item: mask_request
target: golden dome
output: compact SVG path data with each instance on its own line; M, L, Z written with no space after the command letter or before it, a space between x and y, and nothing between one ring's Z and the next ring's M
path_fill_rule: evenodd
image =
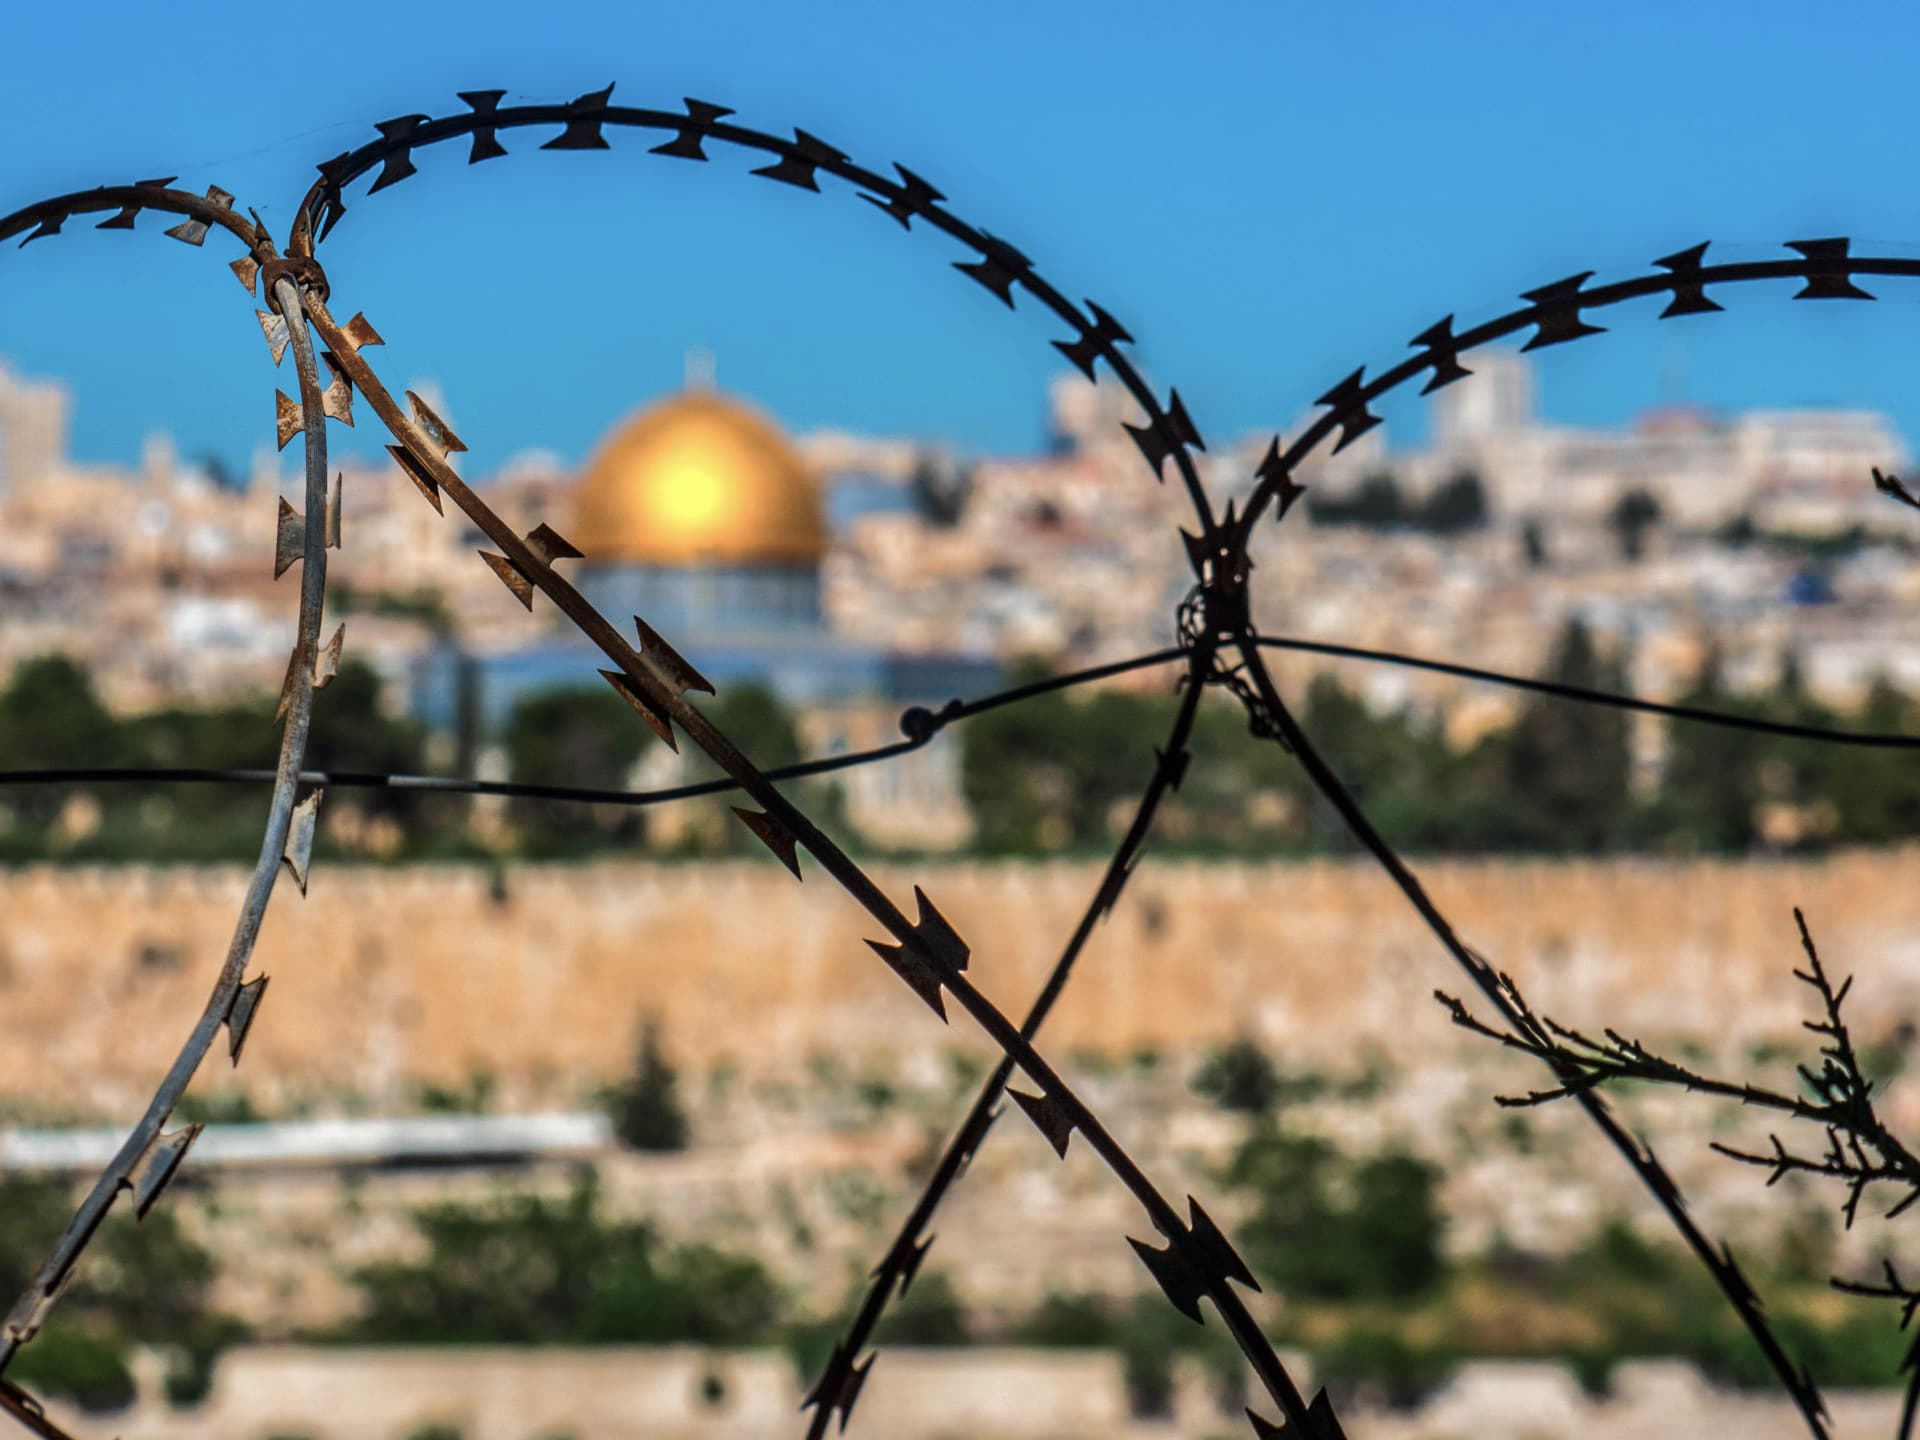
M816 564L826 551L827 529L817 490L800 456L774 423L753 409L710 391L689 390L651 407L619 426L604 442L583 473L575 498L573 540L591 561L660 564Z

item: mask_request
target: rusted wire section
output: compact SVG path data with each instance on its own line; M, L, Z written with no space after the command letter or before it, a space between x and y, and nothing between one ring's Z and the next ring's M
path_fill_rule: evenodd
M105 230L133 230L139 215L148 211L186 217L166 234L198 248L212 228L224 229L240 240L255 268L264 262L257 253L262 245L272 246L263 229L232 211L233 195L214 185L202 196L169 188L175 176L126 185L106 186L43 200L0 217L0 242L25 234L20 247L61 232L66 222L79 215L109 211L115 212L94 228ZM251 280L242 275L251 290Z
M791 140L727 121L731 108L688 97L683 112L613 105L613 85L565 103L501 106L506 90L462 92L467 111L438 118L413 113L379 123L380 137L318 165L320 175L296 211L288 247L291 254L311 254L346 214L345 191L378 167L369 195L417 174L414 152L467 137L469 165L507 155L500 132L531 126L563 126L541 149L563 151L607 150L605 127L650 130L671 135L647 153L704 163L709 141L772 158L752 174L804 190L819 192L822 172L856 186L858 194L908 230L916 218L973 251L977 258L954 265L1012 309L1016 291L1024 291L1075 331L1054 347L1090 379L1103 359L1146 414L1146 424L1126 427L1158 479L1171 457L1207 534L1215 523L1192 453L1206 448L1176 389L1163 404L1119 347L1133 338L1107 310L1090 300L1079 308L1042 277L1028 257L1004 240L953 215L939 189L896 162L897 181L853 163L843 151L797 127Z
M194 1124L169 1132L163 1127L223 1027L228 1031L229 1055L236 1065L267 981L243 979L279 870L284 865L304 892L320 791L299 792L314 690L334 673L340 640L323 649L319 643L328 545L338 543L338 495L329 496L325 420L330 414L345 418L345 396L337 380L324 391L304 316L303 287L325 289L313 261L283 261L263 227L233 215L230 195L216 188L199 198L155 182L58 197L0 219L0 238L34 227L29 240L57 233L71 215L108 209L117 211L101 228L128 229L144 209L185 215L186 220L166 233L197 248L216 226L240 238L248 251L230 266L251 295L264 280L268 311L259 316L277 360L289 347L294 353L300 400L278 397L282 446L296 432L305 431L305 516L281 501L275 574L302 563L298 624L280 711L285 723L262 843L228 949L207 1004L139 1122L96 1180L48 1258L0 1324L0 1372L37 1333L77 1272L78 1261L122 1190L129 1191L138 1218L157 1202L202 1127ZM60 1434L30 1395L0 1378L0 1408L42 1436Z
M318 300L309 307L317 333L340 355L347 376L398 440L396 456L432 502L446 495L504 553L481 556L526 605L537 588L617 667L602 673L663 740L673 745L677 727L763 808L736 812L798 879L802 848L894 939L868 944L944 1023L947 1018L943 995L950 995L1039 1090L1022 1107L1062 1155L1073 1132L1079 1132L1143 1207L1167 1248L1132 1242L1173 1303L1198 1320L1198 1300L1209 1297L1276 1404L1307 1433L1308 1411L1300 1392L1232 1286L1235 1281L1257 1289L1257 1282L1197 1201L1190 1198L1184 1219L1030 1041L965 976L970 948L917 886L915 918L910 919L872 879L753 765L685 695L712 686L639 616L634 619L642 644L637 651L554 567L555 560L578 552L546 524L523 538L494 513L446 462L463 445L417 397L410 397L413 415L403 413Z

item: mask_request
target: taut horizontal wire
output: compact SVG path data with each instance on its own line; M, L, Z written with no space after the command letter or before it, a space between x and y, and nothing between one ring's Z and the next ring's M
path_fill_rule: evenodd
M1858 731L1785 722L1692 706L1663 703L1632 695L1505 673L1427 657L1307 639L1262 636L1256 642L1265 648L1419 669L1570 700L1813 742L1873 748L1920 749L1920 735ZM549 785L412 774L318 770L300 772L302 784L552 800L638 808L733 791L740 786L727 777L646 791ZM891 759L923 747L946 725L1041 694L1176 660L1186 652L1178 646L1045 679L923 714L925 728L918 737L835 756L820 757L766 771L769 780L800 779ZM276 773L268 769L192 767L74 767L0 771L0 786L118 783L265 783Z
M1530 691L1577 702L1603 705L1689 721L1824 743L1875 748L1920 749L1920 735L1858 731L1780 721L1693 706L1657 702L1637 696L1529 677L1523 677L1453 662L1322 641L1262 636L1255 639L1260 647L1383 663L1447 674L1477 682Z

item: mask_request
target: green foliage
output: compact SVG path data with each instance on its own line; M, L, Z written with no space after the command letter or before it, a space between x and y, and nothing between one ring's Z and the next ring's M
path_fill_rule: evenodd
M877 1328L875 1339L881 1345L935 1346L955 1346L967 1344L971 1337L966 1308L946 1273L936 1271L917 1275L904 1293L896 1298Z
M1391 1328L1361 1322L1344 1331L1335 1342L1316 1350L1313 1357L1315 1379L1327 1386L1337 1409L1367 1398L1398 1408L1410 1408L1423 1402L1448 1376L1459 1358L1449 1346L1415 1345Z
M428 1248L424 1260L379 1262L356 1271L366 1313L354 1335L379 1343L494 1343L539 1344L675 1343L750 1344L766 1338L782 1315L783 1297L758 1262L704 1245L670 1246L645 1222L608 1220L599 1213L597 1187L588 1179L559 1202L532 1195L508 1195L486 1206L439 1205L420 1210L413 1219Z
M170 707L121 719L106 712L85 673L63 656L24 662L0 694L0 753L9 767L273 768L279 743L270 700L198 708ZM204 861L245 859L257 851L266 793L258 786L175 783L128 786L10 788L0 799L0 846L0 860L46 858L117 861L156 859ZM419 772L423 767L425 731L418 722L391 718L380 710L380 678L366 664L348 661L317 699L306 762L309 768L367 772ZM334 797L330 807L387 823L403 847L458 816L457 799L397 790L357 790ZM78 834L63 834L54 822L77 797L98 807L98 824Z
M404 1440L464 1440L464 1432L457 1426L442 1422L430 1423L411 1432L406 1436Z
M721 694L701 706L710 719L759 769L770 770L796 763L804 758L794 715L773 691L760 683L748 682L721 686ZM702 809L701 824L684 832L679 844L683 853L767 857L765 846L734 815L730 807L743 801L738 794L691 802ZM786 783L782 789L829 831L844 825L844 796L838 782L817 780ZM703 753L689 755L687 775L691 781L718 779L725 773Z
M1114 809L1136 797L1152 767L1151 737L1165 727L1141 728L1151 709L1165 715L1165 702L1143 704L1138 697L1104 689L1089 696L1071 697L1064 690L1045 693L982 715L962 727L962 789L976 823L976 844L988 853L1024 854L1103 844L1114 830ZM1030 668L1015 675L1016 684L1039 678Z
M1327 494L1317 487L1307 491L1307 511L1315 524L1383 530L1399 529L1446 535L1478 528L1487 522L1488 507L1483 484L1478 474L1467 468L1456 472L1419 502L1408 500L1392 473L1382 471L1369 474L1347 494Z
M1096 1348L1110 1344L1117 1329L1112 1306L1094 1296L1052 1292L1031 1312L1016 1323L1008 1337L1013 1344L1069 1348Z
M128 748L116 724L97 697L87 673L65 656L48 656L23 662L15 671L11 682L0 694L0 754L7 768L24 769L110 766L127 762ZM62 786L30 786L11 789L4 799L16 822L13 845L50 843L48 832L75 792Z
M623 787L647 743L657 743L623 699L604 683L599 689L565 688L524 696L514 707L501 738L508 761L509 779L516 783L562 787L614 789ZM566 801L514 798L509 811L521 833L523 849L538 856L577 853L596 845L637 843L644 834L642 812L629 807L578 804Z
M1193 1089L1225 1110L1252 1115L1263 1115L1271 1111L1281 1095L1280 1073L1259 1043L1249 1037L1242 1037L1214 1051L1203 1063L1194 1078Z
M1820 791L1835 807L1836 830L1853 843L1888 844L1911 840L1920 830L1920 776L1910 759L1894 749L1853 749L1827 756L1820 777ZM1864 730L1911 734L1920 731L1920 708L1883 676L1876 679L1855 722Z
M1498 848L1584 852L1617 849L1626 839L1631 815L1629 722L1626 713L1617 709L1571 704L1545 695L1529 698L1513 727L1490 745L1488 754L1503 812L1494 835ZM1627 688L1621 663L1602 660L1585 625L1575 620L1562 630L1545 677L1561 684L1616 691Z
M459 1086L423 1083L416 1094L419 1110L428 1114L458 1114L479 1115L492 1113L498 1081L490 1071L476 1068L469 1072L466 1084Z
M1246 1255L1257 1274L1272 1280L1282 1294L1320 1299L1356 1299L1416 1295L1433 1287L1441 1278L1443 1222L1436 1203L1437 1168L1403 1151L1389 1149L1355 1162L1325 1139L1288 1134L1263 1124L1240 1145L1223 1176L1227 1183L1248 1193L1252 1209L1240 1232Z
M90 1412L111 1412L126 1408L135 1398L136 1386L124 1355L124 1346L83 1329L57 1323L48 1327L18 1353L8 1372L8 1378L26 1387L32 1394L63 1398Z
M1487 523L1488 507L1483 482L1473 470L1461 470L1437 487L1420 508L1415 523L1418 528L1439 534L1453 534L1482 527Z
M219 1353L248 1334L246 1326L209 1308L218 1267L212 1254L188 1235L174 1211L162 1207L137 1223L124 1204L109 1212L54 1323L20 1352L9 1373L33 1390L63 1396L88 1409L118 1409L131 1401L134 1387L123 1356L131 1343L169 1343L166 1393L175 1404L191 1404L206 1394ZM70 1217L73 1197L66 1185L48 1179L16 1176L0 1182L0 1289L10 1294L22 1291Z
M1350 492L1328 494L1322 486L1309 488L1306 498L1307 513L1316 525L1351 526L1373 529L1397 528L1407 523L1408 508L1396 478L1388 471L1368 473Z
M1322 670L1295 709L1304 728L1383 833L1407 853L1739 852L1760 845L1896 844L1920 831L1920 773L1899 750L1829 746L1679 721L1669 724L1666 763L1653 788L1634 786L1626 714L1541 695L1525 700L1511 725L1458 747L1433 714L1378 711ZM983 713L959 728L962 788L982 854L1106 853L1129 825L1176 697L1111 688L1051 692ZM9 766L131 765L271 769L278 744L269 701L167 709L116 720L72 661L49 656L22 664L0 694L0 754ZM0 794L0 861L243 860L256 852L265 793L257 787L154 783L146 786L10 787ZM1347 827L1278 744L1250 735L1244 713L1228 696L1210 693L1196 712L1190 770L1160 807L1155 846L1198 854L1300 855L1353 850ZM501 736L513 780L562 786L619 787L654 740L612 691L568 689L524 697ZM309 765L351 771L425 770L423 727L382 713L377 673L350 661L317 701ZM462 834L463 797L357 789L330 798L329 814L363 822L322 826L322 848L345 843L396 856L457 853L478 843ZM1920 734L1920 707L1883 676L1854 714L1838 716L1812 699L1791 656L1766 690L1735 694L1711 652L1683 704L1770 719ZM641 810L516 799L510 808L521 853L558 858L635 845L645 837ZM764 768L802 757L794 718L766 688L733 685L707 711ZM1559 634L1544 677L1601 690L1624 689L1624 665L1576 621ZM1437 489L1422 508L1393 499L1395 522L1447 529L1473 523L1479 481L1464 472ZM760 855L759 842L717 801L683 843L688 851ZM841 790L818 780L792 792L833 829L843 824ZM1379 507L1400 494L1388 477L1361 487ZM1658 522L1626 496L1619 510L1643 530ZM718 774L704 758L693 757L694 776Z
M1623 558L1636 562L1643 557L1647 533L1662 522L1663 513L1657 499L1644 489L1635 488L1619 496L1609 515L1609 523L1614 532Z
M631 1148L647 1151L677 1151L687 1147L690 1125L677 1095L677 1074L660 1049L658 1022L648 1019L642 1026L633 1074L609 1096L609 1111L616 1135Z

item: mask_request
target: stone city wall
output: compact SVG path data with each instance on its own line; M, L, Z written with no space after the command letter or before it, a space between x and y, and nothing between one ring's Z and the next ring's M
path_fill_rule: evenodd
M769 862L697 865L514 866L497 887L481 867L317 867L309 898L283 886L267 918L254 969L273 976L242 1067L210 1078L246 1088L267 1108L292 1096L351 1091L378 1103L486 1071L508 1106L563 1100L626 1070L641 1015L657 1015L676 1060L693 1068L723 1061L750 1073L789 1071L817 1055L882 1060L920 1047L986 1049L964 1014L943 1028L861 943L879 931L817 870L800 886ZM1804 1008L1791 906L1803 905L1833 969L1857 973L1856 1022L1873 1031L1920 1012L1920 854L1863 852L1810 862L1445 862L1418 868L1469 944L1518 977L1541 1006L1566 1021L1731 1038L1795 1032ZM1369 863L1215 864L1148 862L1094 940L1043 1039L1053 1054L1187 1049L1251 1028L1297 1064L1337 1062L1360 1045L1431 1056L1466 1042L1430 998L1436 984L1460 991L1464 981L1383 876ZM76 1108L122 1107L148 1094L203 1004L228 939L244 876L228 868L29 869L0 873L0 1099ZM972 943L974 980L1015 1016L1034 994L1099 877L1091 863L882 866L879 881L910 909L916 880Z

